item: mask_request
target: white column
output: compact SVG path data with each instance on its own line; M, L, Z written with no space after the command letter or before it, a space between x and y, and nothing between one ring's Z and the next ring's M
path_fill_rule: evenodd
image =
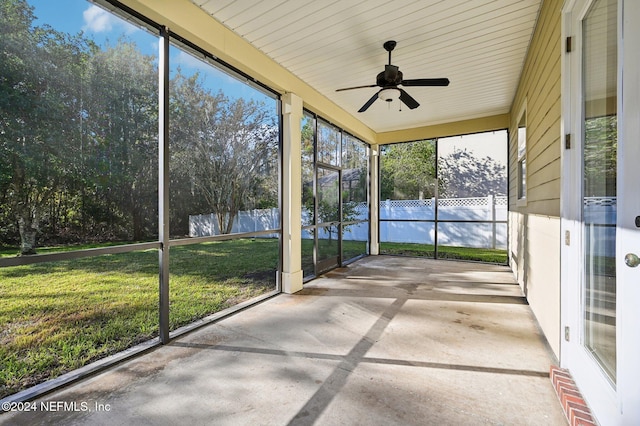
M370 168L371 172L370 187L370 239L370 255L379 255L379 175L378 164L379 154L379 145L370 145Z
M294 94L288 93L282 96L283 136L283 146L282 159L283 163L282 186L282 236L283 240L282 285L283 292L291 294L303 289L303 273L301 265L301 136L301 121L303 113L303 106L302 99Z

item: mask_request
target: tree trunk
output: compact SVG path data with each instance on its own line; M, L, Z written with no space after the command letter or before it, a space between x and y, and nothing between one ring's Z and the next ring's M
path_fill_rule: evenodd
M224 233L226 234L230 234L232 232L234 220L235 220L236 214L235 212L230 212L227 217L228 218L227 221L225 231Z
M36 244L37 224L32 218L27 215L22 216L18 219L20 238L21 238L20 251L20 255L31 255L36 254L35 248Z
M224 213L216 212L216 216L218 224L218 229L220 234L224 234L229 233L224 231L226 231L226 227L225 222L226 214Z
M133 240L137 242L137 241L141 241L143 238L143 220L141 216L138 212L134 210L132 213L133 229Z

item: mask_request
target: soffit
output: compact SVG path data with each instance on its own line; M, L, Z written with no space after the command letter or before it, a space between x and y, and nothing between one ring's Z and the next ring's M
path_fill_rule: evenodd
M353 115L377 133L508 113L512 103L540 6L541 0L429 0L409 1L365 0L191 0L207 13L339 106ZM334 90L346 87L374 84L376 75L384 69L389 57L381 45L388 40L398 41L391 62L400 67L405 79L448 77L452 83L447 87L404 87L421 105L413 111L404 106L399 110L399 101L388 103L378 100L364 113L356 112L379 88L369 88L340 92Z

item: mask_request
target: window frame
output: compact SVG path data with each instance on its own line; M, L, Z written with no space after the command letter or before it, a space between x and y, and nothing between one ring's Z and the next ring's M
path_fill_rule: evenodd
M525 100L518 115L517 128L515 133L516 143L516 160L517 167L516 171L517 175L516 187L517 206L526 206L527 204L528 175L527 166L527 153L528 149L527 132L527 101Z

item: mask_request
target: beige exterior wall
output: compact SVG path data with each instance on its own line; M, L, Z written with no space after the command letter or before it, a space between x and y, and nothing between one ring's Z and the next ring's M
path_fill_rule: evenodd
M386 144L398 142L412 141L461 135L501 130L508 128L510 123L510 114L501 114L498 115L441 124L421 127L380 133L377 134L377 140L378 144Z
M509 182L510 196L510 255L512 268L553 351L559 357L560 337L560 246L561 144L561 14L562 0L544 0L540 12L511 111L509 152L510 176ZM518 201L518 122L522 109L526 109L527 145L526 149L527 175L526 201Z
M509 212L509 232L512 237L511 247L517 246L517 256L512 249L511 266L518 281L521 285L534 314L554 354L559 358L560 342L560 288L559 284L560 270L560 247L558 242L560 238L560 219L556 217Z

